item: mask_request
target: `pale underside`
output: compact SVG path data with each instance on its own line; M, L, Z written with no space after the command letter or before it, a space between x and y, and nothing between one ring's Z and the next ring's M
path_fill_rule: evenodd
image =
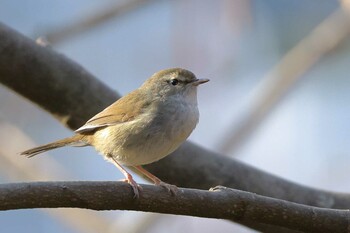
M168 101L164 104L167 106L162 106L162 111L156 111L159 107L152 106L156 102L148 102L142 101L143 96L137 95L137 90L126 96L139 96L138 101L133 100L133 105L129 104L128 98L122 98L112 105L91 119L83 126L75 132L83 134L94 130L94 137L88 142L98 151L107 158L113 157L121 164L130 166L134 166L148 164L156 161L166 156L178 148L182 142L186 140L196 126L199 116L196 100L192 101L185 100ZM122 101L127 108L122 110L117 107ZM113 113L112 115L104 114L108 111Z

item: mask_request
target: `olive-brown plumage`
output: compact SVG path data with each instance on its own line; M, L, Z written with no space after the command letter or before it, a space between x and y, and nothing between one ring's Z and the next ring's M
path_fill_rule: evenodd
M174 192L175 186L164 183L159 179L141 167L141 165L152 163L168 155L180 146L182 142L186 140L193 130L198 122L199 116L197 104L197 86L208 81L207 79L197 79L193 73L187 70L179 68L173 68L160 71L151 76L142 86L121 98L117 101L90 119L81 127L75 131L76 135L22 152L21 154L31 157L42 152L64 146L86 146L91 145L107 159L117 166L125 176L127 181L132 187L136 197L140 196L137 184L129 173L124 169L122 165L133 166L152 180L157 185L161 185L165 187L170 191Z

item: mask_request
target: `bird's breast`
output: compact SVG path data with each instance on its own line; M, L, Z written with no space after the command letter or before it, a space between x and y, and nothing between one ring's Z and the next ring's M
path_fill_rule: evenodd
M168 155L178 148L189 136L198 123L199 115L197 105L192 105L184 103L182 104L170 104L160 107L161 111L158 111L152 115L143 118L144 123L140 123L146 127L141 129L139 134L134 136L135 139L130 140L129 143L125 144L125 150L129 152L129 158L133 163L137 163L140 165L154 162Z
M145 111L141 116L130 122L123 123L107 127L99 132L100 137L104 137L104 143L101 148L94 147L104 155L112 156L122 164L132 166L147 164L154 162L166 156L175 150L186 140L198 123L199 115L198 109L196 104L180 103L175 103L171 102L164 105L155 107L156 111Z

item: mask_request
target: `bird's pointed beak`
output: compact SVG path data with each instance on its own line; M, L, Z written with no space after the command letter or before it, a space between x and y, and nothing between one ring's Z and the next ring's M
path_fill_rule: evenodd
M192 85L197 86L201 84L205 83L209 81L209 79L198 79L194 81L193 80Z

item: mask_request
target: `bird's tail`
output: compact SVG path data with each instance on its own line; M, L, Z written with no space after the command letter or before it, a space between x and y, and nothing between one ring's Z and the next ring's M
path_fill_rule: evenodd
M62 147L67 146L86 146L89 144L83 140L84 138L84 136L79 134L74 135L74 136L66 138L50 143L37 147L36 147L22 152L19 154L27 156L29 158L46 151Z

